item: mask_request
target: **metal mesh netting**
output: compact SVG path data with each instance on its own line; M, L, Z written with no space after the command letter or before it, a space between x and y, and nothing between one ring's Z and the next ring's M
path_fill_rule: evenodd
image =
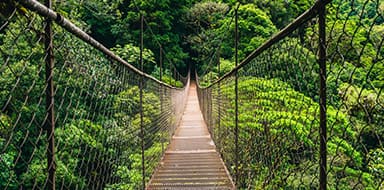
M289 75L298 71L299 63L285 64L299 58L302 64L309 63L314 66L316 60L313 55L311 59L303 55L304 47L300 46L295 40L287 40L276 44L260 55L238 71L238 130L237 135L235 129L236 112L235 105L235 73L208 89L200 92L204 100L203 107L205 119L210 118L207 125L214 126L211 132L217 146L232 175L237 177L237 186L245 188L262 188L273 189L295 182L303 187L316 186L316 178L318 164L316 152L318 139L317 133L319 122L316 118L318 107L314 100L294 88L296 84L304 87L312 81L296 80L299 75ZM300 177L305 171L310 172L309 168L312 168L312 173L308 174L306 183L300 182ZM237 176L235 166L236 159L240 161L238 167L239 172ZM300 167L293 168L295 162L304 162ZM307 67L301 71L311 71L313 68ZM238 138L238 150L236 150L236 138Z
M384 86L383 33L383 1L358 0L350 1L337 0L329 4L326 9L327 14L325 23L327 56L326 63L327 75L320 75L321 57L319 41L319 13L322 6L317 2L315 6L283 31L259 48L236 69L226 75L220 80L205 88L198 89L201 108L218 150L240 189L315 189L321 186L320 168L326 166L320 160L320 156L325 155L327 163L326 172L326 186L331 189L384 189L384 165L383 127L384 99L383 90ZM319 103L321 97L319 93L322 76L326 81L326 99L327 153L320 155L320 106L326 106ZM236 84L238 94L236 98Z
M26 15L13 8L6 18L1 17L0 40L0 99L1 103L0 124L0 189L45 189L53 187L47 168L55 169L56 189L91 189L142 188L149 179L163 153L181 117L186 99L189 82L185 80L185 88L181 89L175 88L160 82L153 78L141 73L121 60L104 54L101 50L80 39L59 25L53 25L53 43L54 63L52 79L54 83L54 104L46 105L48 85L47 85L45 61L49 55L50 48L46 48L44 44L48 37L44 31L45 18L29 10ZM54 106L54 115L55 131L47 134L49 114L46 110ZM54 138L54 152L50 151L48 140ZM53 153L55 162L50 164L46 162ZM69 24L66 19L59 24Z

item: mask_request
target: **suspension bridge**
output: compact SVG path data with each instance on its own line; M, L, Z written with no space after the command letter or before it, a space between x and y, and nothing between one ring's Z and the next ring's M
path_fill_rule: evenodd
M187 77L180 74L175 66L168 60L171 82L164 82L161 70L159 79L143 72L143 44L137 61L142 68L136 68L107 48L54 9L50 2L43 4L35 0L19 0L19 4L29 12L27 16L19 13L16 7L1 16L0 37L0 99L1 103L0 124L0 189L245 189L384 189L384 134L382 128L384 121L383 69L384 61L383 45L384 39L380 27L384 21L383 2L371 0L347 1L318 0L310 8L256 49L243 60L238 61L238 7L232 11L234 17L235 69L215 79L208 74L199 76L192 66ZM220 53L215 52L209 64L209 71L220 70ZM143 41L144 20L141 16L141 41ZM160 45L160 56L164 53ZM179 80L183 87L176 85Z

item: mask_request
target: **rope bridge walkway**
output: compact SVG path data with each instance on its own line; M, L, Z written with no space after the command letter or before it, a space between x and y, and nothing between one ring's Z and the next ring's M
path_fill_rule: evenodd
M201 112L199 108L197 93L195 83L191 83L186 106L180 125L177 129L159 166L148 185L148 189L234 189L234 186L227 170L219 155L216 151L214 143L211 138L202 116Z
M384 189L384 2L380 0L318 0L307 10L248 55L241 55L250 49L238 50L246 43L238 38L243 30L249 30L238 20L247 19L249 7L239 4L228 11L225 16L232 15L231 22L223 22L225 31L221 36L212 36L214 44L227 39L226 45L210 48L209 63L204 63L204 68L196 68L196 82L190 80L192 72L186 77L180 74L161 44L158 43L160 76L156 78L143 72L146 63L143 57L145 39L157 43L157 39L141 14L140 20L140 53L127 60L122 59L62 15L59 7L53 7L50 0L43 4L36 0L7 0L0 3L0 189L8 190L25 189L100 189L109 190L132 189L369 189ZM221 62L220 54L225 51L233 57L232 61ZM225 74L220 74L223 69L234 68ZM245 58L239 63L239 56ZM228 48L233 41L233 48Z

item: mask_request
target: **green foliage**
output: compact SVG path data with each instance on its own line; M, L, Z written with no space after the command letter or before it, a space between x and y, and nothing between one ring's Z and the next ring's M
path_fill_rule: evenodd
M330 31L328 37L329 38L328 51L335 67L342 76L340 83L349 83L372 90L383 88L384 70L384 64L382 60L384 55L383 49L380 44L383 39L383 33L382 24L384 20L382 8L382 3L378 1L368 1L360 0L348 1L338 0L333 2L334 6L330 6L329 10L331 13L327 18L329 21L326 28ZM355 73L352 81L350 81L349 76L351 73ZM336 40L329 40L331 39L338 39Z
M368 167L371 172L376 176L380 178L383 178L384 176L384 150L379 148L370 151L368 157L369 162L368 163Z
M235 63L231 61L224 59L220 59L220 69L219 76L223 76L225 74L229 72L235 67Z
M8 137L11 133L12 129L12 121L10 117L2 113L0 113L0 137L2 140L2 141L8 138ZM1 150L2 148L2 147L0 148Z
M116 39L117 41L117 36L113 36L111 31L113 26L116 22L116 17L121 14L117 8L121 0L111 0L107 1L84 1L76 2L78 1L73 2L69 1L64 2L61 4L70 4L65 7L69 14L79 14L77 20L80 18L85 22L91 32L91 34L95 39L99 41L104 45L108 47L113 47L115 44ZM78 9L74 11L73 8Z
M219 53L224 59L233 60L234 58L234 34L235 24L233 20L234 10L235 6L230 10L222 3L214 3L209 1L196 4L190 9L190 13L187 18L189 27L194 28L193 33L188 36L187 40L191 47L192 55L197 55L193 58L198 64L197 68L199 72L208 73L211 65L215 68L217 63L215 56ZM239 19L239 59L241 60L263 43L276 32L276 28L268 15L254 4L245 4L240 6L238 11ZM202 7L208 7L204 12Z
M376 91L371 90L363 89L353 85L346 83L342 83L339 88L339 95L343 98L344 106L345 111L349 113L349 115L353 116L357 118L365 121L369 123L375 121L380 121L383 119L380 113L383 113L384 111L383 107L377 106L377 102L384 102L384 97L378 95ZM368 115L366 110L371 110Z
M17 151L15 150L9 150L5 153L2 153L1 155L0 168L0 188L5 189L5 187L8 187L10 189L17 189L17 185L16 175L14 170L12 170L10 169L14 167L14 159L17 153ZM3 139L0 139L0 147L2 147L4 143Z
M239 60L243 59L250 53L263 43L269 38L277 31L269 16L263 11L253 4L246 4L240 6L238 10L239 20L238 22L239 26ZM234 41L233 43L234 36L233 32L235 28L235 23L233 22L231 17L227 17L220 23L221 27L215 31L218 33L227 33L222 43L221 48L221 56L225 58L230 59L234 57ZM230 12L233 14L233 11Z
M80 176L76 175L74 172L75 169L80 163L79 159L72 159L63 161L61 160L57 160L56 177L58 179L60 179L56 185L60 186L65 186L69 188L86 188L86 180ZM41 160L34 159L34 161L30 164L28 172L24 173L22 178L26 183L25 187L31 189L35 186L34 185L41 187L45 184L47 177L46 167Z
M66 148L79 150L79 147L84 146L86 146L90 148L99 149L99 150L103 149L103 144L96 139L101 139L102 126L95 124L88 120L82 120L76 121L75 119L75 121L69 124L64 127L64 130L60 128L56 132L61 142L73 142L73 144L67 144Z
M142 169L141 154L137 153L129 156L131 164L131 169L124 165L118 166L116 176L120 178L122 182L118 183L109 185L104 190L124 190L128 189L130 190L137 189L141 187L142 179ZM145 157L148 160L152 160L154 159L160 161L159 155L161 155L162 149L161 143L155 143L153 146L145 151ZM154 170L158 163L153 161L151 162L146 162L146 173L153 174ZM145 177L149 180L150 175Z
M227 4L217 2L207 1L205 2L201 2L197 3L190 8L187 13L185 17L186 22L189 26L191 30L193 30L195 34L199 33L204 30L215 28L217 27L218 22L224 15L228 10L229 8Z
M123 91L116 95L113 107L116 111L114 115L114 119L116 122L113 131L110 132L112 137L109 143L116 144L116 143L121 144L116 152L121 152L121 157L124 158L121 162L114 163L113 168L116 168L115 176L121 179L122 181L107 185L106 189L136 189L140 187L142 178L141 169L141 150L139 134L140 128L140 90L136 85ZM143 96L144 128L145 131L152 131L156 123L160 116L160 99L153 93L144 91ZM145 151L145 157L148 158L146 165L147 174L146 178L149 178L157 164L157 161L161 158L154 159L150 157L161 156L161 145L155 140L159 133L150 133L148 132L146 138L146 146L149 146Z
M177 81L174 79L166 75L167 76L163 76L162 79L162 81L173 86L180 88L181 88L185 85L180 81Z
M129 44L127 43L139 44L140 22L140 14L138 10L139 9L145 18L144 46L156 53L157 57L159 57L157 53L159 49L158 43L161 44L166 53L166 57L173 62L172 63L181 68L185 68L184 61L187 57L187 53L182 49L182 33L185 31L184 24L180 21L181 15L185 14L186 6L191 1L184 0L180 1L173 0L151 1L139 1L137 2L124 0L118 2L117 8L113 11L117 13L114 17L114 22L111 27L111 32L116 40L116 44Z
M329 46L330 52L340 51L344 58L339 57L341 55L337 55L338 60L335 61L341 61L341 59L345 59L345 61L351 62L354 66L359 67L365 67L372 62L374 58L376 53L374 47L371 43L367 43L368 33L366 29L362 27L358 27L360 21L355 19L348 19L345 23L341 20L336 21L335 25L329 26L327 27L334 27L330 37L333 38L339 38L343 40L341 42L334 40ZM361 55L363 57L358 57Z
M290 22L313 5L313 1L311 0L302 0L298 1L286 0L255 0L256 5L262 10L266 12L269 16L276 27L280 29L284 27L290 23L288 22Z
M166 83L167 84L180 88L181 88L185 85L182 82L177 80L172 77L173 76L172 72L168 69L164 69L163 68L162 73L161 81ZM151 75L159 80L160 80L160 69L159 67L155 67L154 71L151 74Z
M304 175L300 167L317 166L316 155L318 144L318 118L319 108L318 104L304 94L294 90L290 85L277 79L266 79L251 77L241 77L239 81L239 123L239 128L241 140L239 145L244 152L258 150L258 156L256 157L243 153L240 159L244 161L245 168L255 168L255 172L259 177L255 179L261 180L266 179L272 170L276 177L265 186L265 181L243 181L241 185L253 184L258 188L269 188L286 186L294 189L314 185L311 181L317 177L317 168L306 169ZM369 188L376 187L379 182L375 180L375 172L364 172L366 168L365 152L360 150L356 143L358 136L358 128L350 124L346 112L342 113L329 105L327 109L328 136L328 157L332 162L332 168L329 175L332 182L328 183L331 188L343 187L348 188L358 183L362 175L362 187ZM235 96L233 86L233 82L225 83L221 91L227 106L234 107ZM233 114L233 109L227 109L222 120L221 124L231 130L235 127L233 117L226 116ZM301 183L291 177L286 183L279 180L286 175L301 175ZM376 162L371 162L371 166L379 172L381 165ZM380 153L372 152L371 155L377 158ZM279 158L279 163L269 162L277 158ZM232 146L228 144L222 149L227 150ZM259 149L259 147L268 147L267 150ZM345 172L341 176L340 172ZM336 185L333 180L337 181Z
M15 172L9 168L14 168L14 160L17 153L17 152L14 146L10 145L9 144L7 150L5 153L1 153L0 162L0 188L5 188L8 184L10 189L13 189L17 188L16 183ZM0 151L4 150L7 143L9 141L9 137L12 133L12 121L10 117L4 114L0 114Z
M224 59L220 59L220 73L218 66L213 67L215 68L209 69L211 68L205 68L208 66L204 65L203 66L201 70L209 70L211 71L207 73L199 79L199 84L201 87L205 87L210 85L213 82L217 80L222 76L229 72L235 67L235 63L231 61Z
M0 166L1 170L0 189L2 189L6 186L13 188L18 188L17 181L20 181L22 174L28 170L28 161L33 154L36 144L39 144L38 138L41 128L39 122L43 121L44 107L38 103L43 89L43 77L41 71L44 55L44 48L39 31L42 25L42 18L37 17L31 21L32 14L28 17L18 17L7 24L7 28L12 28L12 30L5 30L0 32L0 58L2 65L0 72L0 104L2 108L0 128ZM35 118L35 123L31 122L30 118ZM27 140L23 139L26 137L30 138Z
M333 172L328 175L329 182L328 183L333 185L329 188L331 189L349 189L353 188L351 186L355 187L359 189L365 189L372 190L376 189L376 187L378 183L373 176L369 173L365 172L361 170L355 169L344 165L344 166L333 167ZM333 160L328 160L331 161Z
M56 131L57 144L66 146L61 146L57 149L56 156L57 168L56 175L58 186L66 186L71 189L74 188L83 188L87 187L87 181L90 181L90 176L84 176L81 171L87 169L88 164L96 164L91 162L93 161L92 157L83 157L83 153L86 149L89 155L102 155L106 153L107 147L104 147L103 140L104 139L103 135L102 126L94 123L88 120L73 120L72 122L61 128L57 128ZM22 179L25 180L26 188L31 188L35 185L43 187L47 178L46 166L39 158L44 158L45 152L45 145L39 148L37 155L30 165L28 171L24 173ZM102 174L100 169L95 169L89 172L94 174L92 175L101 176ZM98 162L102 163L103 159L99 159Z
M86 29L94 38L109 48L114 47L118 45L123 46L127 44L133 44L138 47L140 36L140 15L139 8L145 19L144 46L154 52L158 61L159 42L166 53L165 56L180 68L186 69L184 62L188 55L182 47L182 41L183 35L186 31L184 24L180 19L192 2L191 0L172 0L150 1L137 1L139 2L124 0L100 1L80 1L68 0L70 1L57 2L55 9L65 17L70 17L72 21Z
M116 55L120 56L123 59L140 70L141 67L140 62L140 48L135 46L131 44L127 44L123 47L119 46L121 45L116 45L116 47L112 48L112 51L114 51ZM144 49L143 54L143 71L146 73L152 73L150 74L158 79L159 79L160 74L160 70L156 63L154 55L152 51L148 49ZM164 69L162 75L162 81L168 84L173 85L180 88L184 86L183 85L181 81L177 81L173 78L171 73L168 69Z
M119 93L116 97L114 104L114 108L120 111L115 114L118 114L120 118L119 114L123 113L124 115L135 116L133 115L138 115L140 110L139 108L140 104L140 91L138 86L134 86L126 90ZM147 116L150 117L155 118L158 116L159 112L158 108L160 107L160 101L158 97L154 94L149 92L144 91L143 96L143 109Z
M14 30L7 30L5 34L0 34L0 39L4 39L3 43L0 47L1 55L0 53L0 58L8 63L1 71L0 82L2 84L0 87L0 100L1 105L5 105L5 102L8 101L8 97L12 96L15 103L14 107L21 107L22 103L27 95L28 95L36 100L39 96L43 80L39 80L40 76L39 70L44 56L43 48L43 44L39 42L34 47L30 48L30 41L37 42L39 37L35 32L24 34L23 31L23 24L25 24L26 20L18 20L8 26ZM12 91L11 90L17 81L21 87L16 90ZM18 110L8 110L10 115ZM14 36L21 36L14 41ZM40 22L35 22L33 26L37 25ZM35 82L34 86L31 87L32 82Z
M220 45L221 38L225 38L228 31L223 30L219 31L220 26L222 25L221 21L224 17L229 8L226 4L209 1L197 3L192 7L189 10L184 19L190 31L186 40L190 46L192 53L198 55L192 58L199 63L203 62L208 62L212 55Z
M240 59L245 58L245 56L249 54L269 38L277 31L276 28L266 13L252 4L240 5L238 12L239 16L239 30L241 35L239 49L240 50L239 55ZM234 28L234 24L232 24L230 28Z
M112 48L112 51L130 64L134 66L140 70L141 67L140 62L140 48L135 46L131 44L127 44L123 46L123 47L119 45L116 45L116 47ZM151 73L154 69L156 63L153 52L152 51L148 49L144 49L143 52L143 71L147 73Z

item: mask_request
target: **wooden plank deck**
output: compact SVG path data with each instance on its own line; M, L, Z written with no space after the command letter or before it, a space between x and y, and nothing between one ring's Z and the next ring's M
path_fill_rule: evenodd
M157 169L147 187L148 190L182 189L186 189L190 190L195 189L235 189L233 183L225 166L215 148L214 142L212 140L202 116L199 106L196 89L196 84L192 82L189 90L187 104L180 125L177 129L165 154Z

